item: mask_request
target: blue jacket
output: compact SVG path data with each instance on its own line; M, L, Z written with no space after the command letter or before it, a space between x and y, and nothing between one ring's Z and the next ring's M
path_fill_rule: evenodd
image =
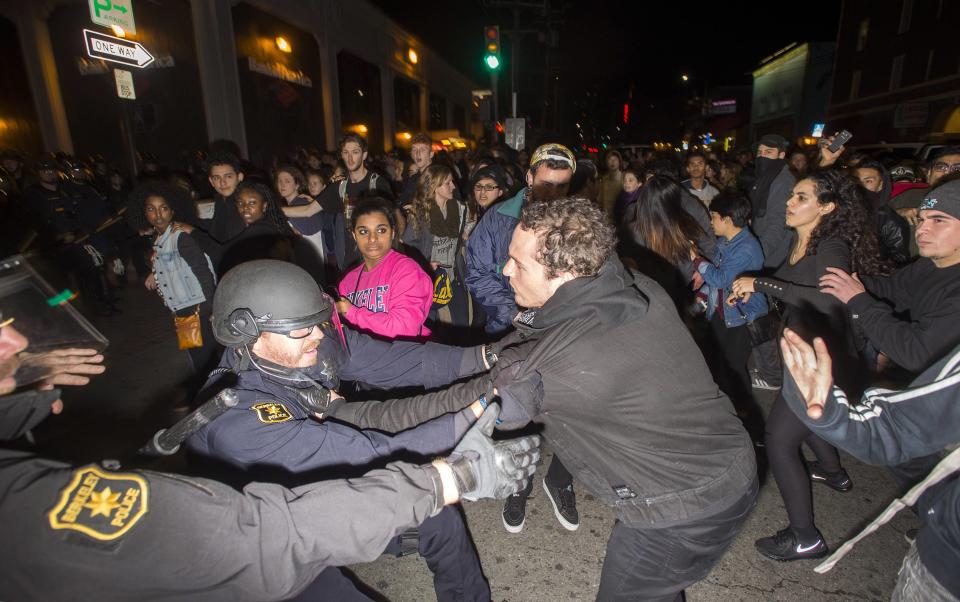
M473 297L484 309L487 315L486 333L499 333L510 327L517 312L513 291L502 271L508 257L508 248L522 208L525 204L529 188L523 188L513 197L486 211L471 234L467 244L467 267L466 284Z
M764 260L763 252L759 242L749 229L745 228L731 240L718 235L716 254L713 263L705 261L699 262L697 269L705 281L704 289L708 299L707 318L711 318L718 305L729 293L732 284L737 277L747 272L756 272L763 268ZM740 307L745 315L746 320L735 307L726 306L723 311L724 321L727 327L736 327L765 315L768 311L768 305L765 296L760 293L753 293L746 304L740 303Z

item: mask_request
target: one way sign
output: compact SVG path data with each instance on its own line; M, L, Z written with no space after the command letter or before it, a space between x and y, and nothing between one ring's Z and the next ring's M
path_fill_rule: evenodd
M133 67L143 68L154 61L154 57L139 43L100 33L95 31L83 29L88 57L114 62Z

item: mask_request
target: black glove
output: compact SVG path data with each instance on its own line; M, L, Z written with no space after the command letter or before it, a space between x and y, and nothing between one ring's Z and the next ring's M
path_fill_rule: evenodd
M315 414L321 419L329 418L335 414L337 410L347 401L342 398L333 398L330 390L324 387L316 387L298 388L287 386L283 387L294 394L294 398L303 409L308 413Z
M499 413L497 406L489 406L446 460L452 470L460 492L460 498L472 501L485 498L502 499L525 488L536 469L540 456L540 437L536 434L503 441L494 441L490 436Z

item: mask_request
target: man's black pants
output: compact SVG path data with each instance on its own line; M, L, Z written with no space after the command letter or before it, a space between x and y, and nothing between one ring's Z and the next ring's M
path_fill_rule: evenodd
M756 478L743 496L729 507L710 516L688 523L660 529L641 529L629 527L617 520L608 543L597 597L597 601L669 601L682 600L684 589L705 577L726 551L739 532L744 522L755 504L758 491L758 482Z

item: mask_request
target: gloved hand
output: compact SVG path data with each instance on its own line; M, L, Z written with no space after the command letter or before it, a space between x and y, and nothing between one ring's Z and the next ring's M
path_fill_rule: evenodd
M298 388L287 386L283 387L294 394L294 398L304 410L322 420L333 416L336 412L346 401L345 399L336 392L321 386L316 386L304 388Z
M498 363L501 355L505 349L523 342L525 338L519 332L514 330L507 334L499 340L484 345L484 356L491 369Z
M490 437L500 410L494 405L490 405L464 437L446 460L452 470L460 492L460 498L472 501L489 498L502 499L526 487L535 470L540 457L540 437L536 434L503 441L495 441Z

